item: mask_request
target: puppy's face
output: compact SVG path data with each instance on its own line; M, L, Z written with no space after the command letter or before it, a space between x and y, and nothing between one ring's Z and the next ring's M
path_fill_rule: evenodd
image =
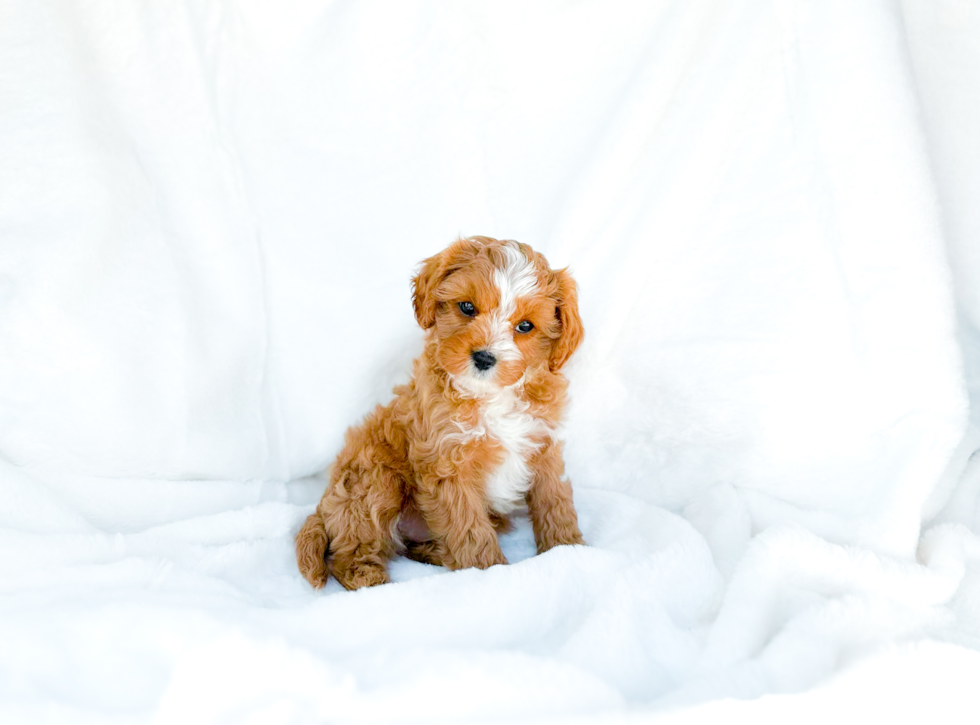
M538 367L558 371L581 341L582 329L577 309L575 286L567 272L550 270L544 257L518 242L474 237L458 241L440 254L425 261L414 281L414 305L420 326L431 330L436 342L436 361L462 389L474 394L486 394L517 383L529 369Z

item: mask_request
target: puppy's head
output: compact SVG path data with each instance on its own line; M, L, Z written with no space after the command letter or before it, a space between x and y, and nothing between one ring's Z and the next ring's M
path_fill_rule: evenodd
M475 394L486 394L517 383L528 369L542 367L557 373L582 341L583 330L578 311L575 283L566 270L551 270L543 257L528 246L511 240L501 241L485 237L471 237L458 241L439 254L424 261L413 281L413 302L418 323L430 332L436 342L436 361L463 389Z

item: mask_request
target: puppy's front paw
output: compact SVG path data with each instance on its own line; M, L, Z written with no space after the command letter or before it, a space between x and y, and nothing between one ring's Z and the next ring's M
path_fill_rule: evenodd
M384 566L373 562L360 562L339 571L334 571L335 578L347 589L351 590L388 583L390 579Z
M556 533L550 536L542 536L537 546L539 555L557 546L564 545L585 545L585 542L580 532L576 530L560 533Z
M485 569L495 565L505 565L509 563L498 546L488 547L481 554L474 565L479 568Z
M475 544L462 548L455 552L455 560L451 568L457 569L470 568L476 568L485 569L498 564L508 564L507 560L501 551L498 543L495 538L493 540L479 544Z

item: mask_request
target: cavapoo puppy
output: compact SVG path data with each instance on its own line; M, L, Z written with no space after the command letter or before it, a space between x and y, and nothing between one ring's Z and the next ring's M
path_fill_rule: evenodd
M316 589L322 587L331 573L348 590L388 582L387 561L396 553L454 569L505 564L496 533L507 529L507 515L526 502L539 554L557 545L584 543L578 527L569 481L563 477L562 445L555 435L566 399L567 380L560 372L583 338L575 284L566 270L551 270L544 257L525 244L482 237L462 239L426 261L413 281L413 304L418 323L426 331L424 351L415 361L412 381L394 389L395 400L376 409L346 434L345 445L331 469L329 485L317 508L295 537L299 570Z

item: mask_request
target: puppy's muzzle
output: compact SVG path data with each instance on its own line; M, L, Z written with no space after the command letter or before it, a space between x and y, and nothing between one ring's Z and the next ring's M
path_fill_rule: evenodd
M493 367L497 361L495 356L485 350L476 350L471 356L476 368L481 371L486 371Z

